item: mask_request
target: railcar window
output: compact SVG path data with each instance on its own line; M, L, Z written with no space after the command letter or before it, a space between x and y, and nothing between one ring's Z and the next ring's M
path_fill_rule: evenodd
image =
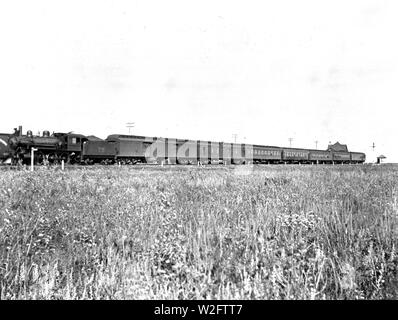
M72 144L76 144L77 143L77 139L76 138L72 138L71 141Z

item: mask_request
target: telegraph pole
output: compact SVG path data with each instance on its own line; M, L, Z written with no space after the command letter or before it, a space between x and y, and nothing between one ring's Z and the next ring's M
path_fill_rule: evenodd
M374 142L373 142L371 147L372 149L372 154L373 152L372 157L375 157L375 148L376 146Z
M318 140L315 141L316 148L315 148L317 151Z
M291 147L293 139L294 138L290 138L288 139L289 141L289 146Z
M239 135L235 134L232 134L232 135L234 139L235 144L237 141L237 136Z
M130 129L134 127L135 125L135 123L133 122L129 122L125 124L127 125L126 126L129 130L129 135L130 133Z

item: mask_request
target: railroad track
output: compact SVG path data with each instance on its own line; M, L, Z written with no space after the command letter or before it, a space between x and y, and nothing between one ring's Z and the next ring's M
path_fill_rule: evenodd
M69 164L64 165L64 171L77 170L94 170L108 168L126 168L138 170L148 168L160 170L169 169L189 169L200 168L204 169L227 168L234 168L245 167L246 165L227 164L229 165L218 164L192 165L168 164L162 165L160 164L140 164L136 164L110 165L103 165L99 164L89 165L79 164L67 165ZM31 169L30 165L8 165L0 164L0 171L30 171ZM60 171L62 170L61 165L35 165L34 168L35 171L51 170ZM250 166L260 167L261 166L313 166L310 164L251 164ZM328 166L332 167L339 166L347 166L364 165L362 164L323 164L321 165L313 165L316 166L320 166L324 167Z

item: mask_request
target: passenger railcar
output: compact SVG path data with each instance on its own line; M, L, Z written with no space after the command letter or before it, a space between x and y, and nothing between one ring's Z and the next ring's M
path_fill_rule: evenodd
M309 153L309 160L311 163L318 164L329 164L333 163L333 156L332 152L328 151L316 150L310 150Z
M304 149L288 148L283 148L282 153L282 161L286 162L287 163L308 163L309 161L309 150Z
M345 163L350 163L351 159L351 154L348 152L333 152L333 162L338 164Z
M253 161L256 163L280 163L282 160L282 149L277 147L269 146L253 145Z
M356 164L365 162L366 157L364 153L355 152L351 152L351 162Z

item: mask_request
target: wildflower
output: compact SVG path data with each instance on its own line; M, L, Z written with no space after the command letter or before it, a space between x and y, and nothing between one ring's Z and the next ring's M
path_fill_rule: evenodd
M340 281L340 286L341 284L342 289L347 290L352 290L356 288L357 286L355 282L355 268L348 263L344 263L342 267L342 277Z

